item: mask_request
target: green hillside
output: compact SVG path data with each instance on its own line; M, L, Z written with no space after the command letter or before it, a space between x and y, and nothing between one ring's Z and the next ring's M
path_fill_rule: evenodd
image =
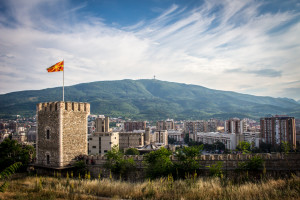
M141 119L154 120L170 118L179 119L204 119L213 118L226 119L230 117L241 117L259 118L267 115L282 114L286 114L300 118L300 104L292 99L282 98L262 97L231 92L208 89L200 86L169 82L157 80L144 79L142 80L131 80L103 81L81 84L65 87L65 101L72 101L89 102L91 105L91 114L102 114L114 117L120 116L135 119ZM16 92L0 95L0 115L18 114L25 115L34 115L37 103L41 102L60 101L62 98L62 88L51 88L41 90Z

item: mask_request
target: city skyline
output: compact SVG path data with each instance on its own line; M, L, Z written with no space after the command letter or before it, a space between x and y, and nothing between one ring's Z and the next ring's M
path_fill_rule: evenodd
M114 0L110 1L42 1L32 0L28 1L0 1L0 13L0 94L16 91L41 89L62 86L62 73L47 73L46 68L64 59L65 63L65 85L72 85L87 82L107 80L132 79L150 79L155 75L158 79L168 81L199 85L213 89L232 91L261 96L284 97L300 100L300 72L299 63L300 41L298 37L300 30L300 3L293 1L199 1L192 0L184 1L167 0L162 2L154 0L144 1L131 0L127 1Z

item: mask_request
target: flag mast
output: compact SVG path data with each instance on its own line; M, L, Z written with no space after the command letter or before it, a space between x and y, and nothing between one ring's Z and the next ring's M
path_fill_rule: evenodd
M65 64L63 66L63 103L64 101L64 76ZM63 62L64 64L64 59Z

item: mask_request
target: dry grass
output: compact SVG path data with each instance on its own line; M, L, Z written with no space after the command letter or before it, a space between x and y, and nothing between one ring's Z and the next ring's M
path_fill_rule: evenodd
M0 194L0 199L41 199L103 199L107 198L120 199L178 199L182 200L187 199L259 199L273 200L280 199L300 199L300 177L294 177L290 179L282 180L283 179L263 181L258 183L232 184L232 182L221 180L217 178L204 178L174 181L171 179L160 179L153 181L147 181L140 183L132 183L121 181L112 181L108 179L98 180L85 180L45 177L24 177L12 180L9 189L4 193Z

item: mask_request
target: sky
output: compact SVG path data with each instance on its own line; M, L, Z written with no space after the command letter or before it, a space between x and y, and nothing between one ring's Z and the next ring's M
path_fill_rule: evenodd
M47 73L46 68L64 59L65 64L64 81L66 86L95 81L131 79L151 79L155 76L159 80L199 85L213 89L230 91L261 96L284 97L300 100L300 1L296 0L190 0L0 0L0 94L17 91L42 89L62 86L63 72Z

